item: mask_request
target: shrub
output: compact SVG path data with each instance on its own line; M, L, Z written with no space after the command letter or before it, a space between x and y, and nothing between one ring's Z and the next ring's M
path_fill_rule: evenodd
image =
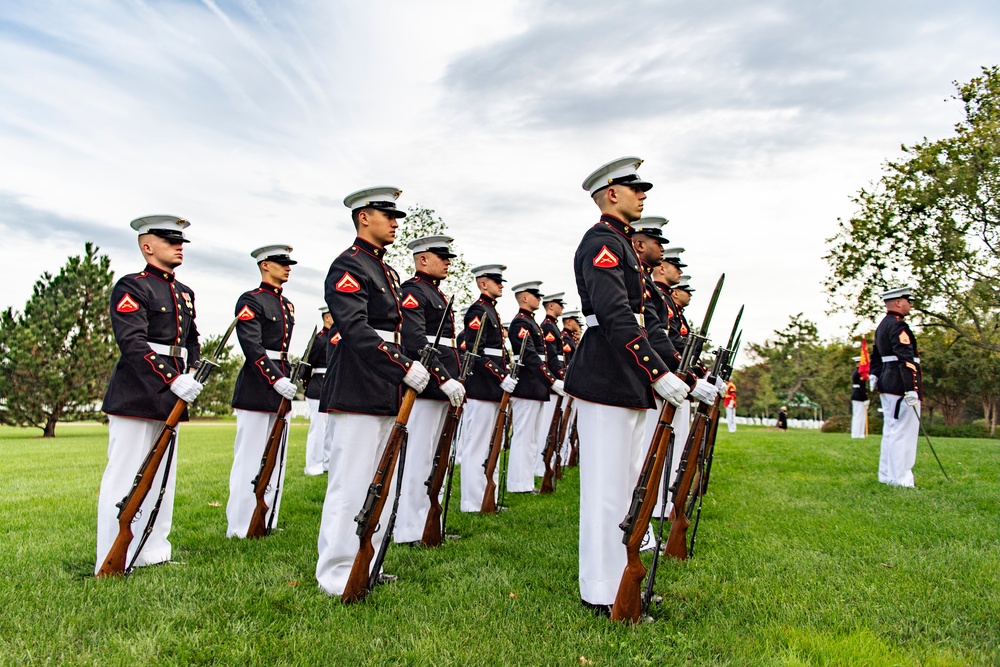
M826 433L850 433L852 417L849 415L835 415L828 418L821 427L821 432ZM878 416L869 416L868 423L868 431L869 435L882 433L883 420Z

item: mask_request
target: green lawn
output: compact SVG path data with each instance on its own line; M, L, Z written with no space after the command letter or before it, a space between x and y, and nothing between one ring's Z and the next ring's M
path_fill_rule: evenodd
M915 469L918 489L889 488L875 482L879 438L852 441L845 435L743 428L736 435L720 432L710 496L706 497L695 557L687 562L664 562L657 581L665 602L654 609L655 623L629 627L598 618L579 606L577 583L578 490L573 469L552 496L513 496L510 511L490 518L452 513L448 529L465 537L436 550L392 548L385 569L400 576L398 584L380 587L366 602L348 607L322 594L313 577L325 478L302 477L306 427L293 427L281 531L262 541L226 540L224 516L234 424L182 428L173 534L174 559L187 565L139 569L129 580L93 578L96 496L106 457L106 430L99 426L60 426L57 440L41 440L37 430L0 429L0 605L0 664L175 665L552 664L573 665L924 665L1000 664L1000 445L992 441L944 439L934 442L954 482L945 481L924 444Z

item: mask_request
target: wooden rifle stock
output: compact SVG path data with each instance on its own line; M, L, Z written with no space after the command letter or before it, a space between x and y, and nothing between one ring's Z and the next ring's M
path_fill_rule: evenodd
M249 525L246 538L256 539L264 537L270 533L265 520L269 509L266 503L266 492L269 486L281 450L286 427L286 418L291 406L291 402L282 396L276 415L275 422L270 431L265 447L257 477L253 481L256 504Z
M682 561L688 557L688 550L686 536L690 521L687 516L686 506L698 465L698 459L701 454L701 441L709 424L708 409L704 404L699 404L689 436L685 445L684 456L682 460L682 472L673 495L670 532L666 543L665 554Z
M442 431L439 438L429 478L425 483L430 503L421 540L424 546L433 547L440 546L443 540L441 519L443 510L440 501L440 494L448 468L449 456L463 410L464 404L458 407L450 406L447 413Z
M579 452L579 442L576 419L573 419L570 429L570 451L567 463L568 466L573 467L578 464Z
M573 401L573 397L570 395L563 410L557 434L557 442L555 472L555 479L561 480L563 476L562 469L564 465L562 458L563 444L566 440L569 429L569 421L572 414Z
M404 394L398 414L368 491L364 505L355 520L359 523L358 530L360 545L341 599L345 603L353 603L366 597L370 591L369 584L371 563L375 553L372 539L379 526L379 520L388 497L392 477L406 433L406 426L417 392L412 388L408 388Z
M501 398L491 437L490 450L484 467L486 486L481 506L480 514L497 513L496 492L496 484L493 479L499 460L504 441L509 410L510 393L504 392Z
M558 436L559 426L561 422L562 404L563 397L560 394L557 399L548 431L546 441L546 445L543 451L544 473L543 479L539 490L539 494L548 494L554 491L553 479L555 474L555 454L558 448Z
M640 559L640 549L659 495L659 485L662 478L669 442L673 430L671 425L676 409L673 404L665 401L634 491L629 512L621 527L626 531L625 538L627 561L611 612L611 620L635 622L640 620L642 605L642 581L648 571Z
M150 490L162 460L175 434L175 429L187 405L185 401L178 399L174 406L152 448L140 468L129 494L122 502L118 519L119 531L96 577L102 577L125 574L127 551L134 537L131 525ZM170 471L164 471L165 476Z

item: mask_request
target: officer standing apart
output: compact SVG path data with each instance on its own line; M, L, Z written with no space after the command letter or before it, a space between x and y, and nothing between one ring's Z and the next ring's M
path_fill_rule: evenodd
M653 185L640 179L636 171L642 160L633 157L617 159L597 169L582 182L601 212L600 221L585 233L573 259L577 288L588 326L567 372L566 391L577 399L580 448L580 518L579 583L582 604L609 615L627 559L619 523L628 511L631 491L639 476L638 451L644 446L645 410L654 407L653 391L677 405L688 395L688 384L676 377L651 346L642 328L644 284L640 265L631 243L632 223L640 218L646 193Z
M440 282L447 277L451 261L456 256L449 247L454 238L437 235L414 240L408 246L414 257L415 275L401 285L402 345L404 353L412 359L418 358L425 346L434 343L439 325L444 321L437 354L429 369L432 379L414 401L407 426L408 436L399 507L394 535L395 543L420 544L430 504L425 483L430 474L436 446L443 427L449 404L459 407L465 399L465 387L455 379L460 373L460 361L456 347L454 315L448 309L448 299L440 290Z
M558 318L562 315L565 305L563 292L543 296L542 301L545 314L540 326L545 352L544 356L549 372L556 378L561 380L564 376L565 360L563 351L562 337L558 322ZM548 401L543 404L541 416L539 420L540 430L536 436L539 450L536 460L534 474L539 477L544 475L545 471L544 452L549 429L557 401L551 394L556 394L555 390L550 389L550 396Z
M867 437L867 414L869 403L869 395L868 388L859 368L856 366L852 375L852 391L851 395L852 409L851 435L854 439ZM853 358L855 363L860 363L861 356Z
M869 382L872 387L878 386L884 419L878 477L880 482L891 485L914 487L913 466L915 462L920 425L919 419L922 394L922 381L919 356L915 337L904 319L912 309L912 289L908 286L885 291L882 296L887 313L877 326Z
M310 415L310 422L307 437L304 475L317 476L328 470L329 460L329 452L325 446L325 438L327 414L320 411L320 398L325 377L327 348L332 322L328 307L324 306L320 308L324 325L317 333L307 361L310 366L304 384L307 403Z
M461 430L461 449L462 463L460 508L462 512L480 512L486 485L483 467L489 453L490 440L503 392L514 392L518 380L509 376L503 348L503 330L496 306L497 301L503 294L503 272L507 267L499 264L487 264L474 267L472 272L480 293L479 299L469 306L464 317L465 346L468 350L475 344L476 336L482 331L477 356L474 360L471 373L466 379L467 403L463 412ZM499 472L499 465L494 473L494 484Z
M325 283L325 299L341 336L333 351L324 388L324 401L330 410L329 423L333 429L330 470L318 541L317 582L328 595L342 595L360 544L354 519L363 506L371 482L398 413L404 384L420 392L427 386L431 376L421 363L406 356L401 349L401 316L398 275L384 263L385 247L394 242L399 219L407 214L395 207L400 191L393 187L381 186L354 192L343 201L351 213L358 238L332 262ZM372 517L384 527L374 534L372 544L377 553L385 536L397 479L394 473L388 490L389 498L380 517ZM380 580L386 580L390 575L380 575Z
M113 371L102 406L109 419L108 463L101 482L97 518L96 573L102 565L118 533L118 503L128 494L138 471L179 397L189 403L195 400L203 386L185 371L200 358L200 346L195 321L194 292L175 279L175 270L183 263L183 244L188 242L182 231L191 223L175 216L153 215L132 220L131 226L138 234L138 245L147 266L141 272L126 275L117 281L111 295L110 312L112 327L121 355ZM169 534L171 529L177 455L171 459L166 486L155 525L135 565L144 566L169 561L171 556ZM154 492L148 494L132 527L134 535L142 534L159 495ZM154 491L162 484L165 462L152 480ZM125 561L130 563L140 540L132 540ZM188 420L186 410L180 420Z
M550 389L558 393L563 391L563 381L556 378L548 369L540 326L535 322L533 314L541 305L540 281L531 281L514 286L513 290L520 309L509 324L508 335L516 362L524 340L527 339L521 361L522 369L518 376L518 382L510 401L512 413L513 428L508 466L507 491L514 493L525 493L534 491L535 462L539 457L539 434L542 430L543 406L549 399Z
M737 431L736 419L737 397L737 389L735 384L731 380L727 384L724 399L724 406L726 410L726 418L728 430L731 434Z
M237 322L236 332L245 360L236 381L232 402L237 423L233 463L230 476L230 492L226 510L228 523L227 537L246 537L256 504L253 481L258 474L266 443L274 425L282 398L293 400L297 389L288 377L292 371L288 356L288 348L294 324L294 306L283 294L283 286L289 279L290 267L298 262L291 258L292 247L279 244L263 246L250 253L257 263L262 281L258 287L241 295L235 307ZM275 469L270 480L266 480L265 503L273 514L267 521L275 527L277 523L284 478L287 436L286 427Z

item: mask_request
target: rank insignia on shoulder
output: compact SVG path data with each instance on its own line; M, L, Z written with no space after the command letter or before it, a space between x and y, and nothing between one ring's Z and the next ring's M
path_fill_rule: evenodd
M522 327L518 333L518 337L519 339L527 337L529 332L527 328Z
M247 321L251 320L255 318L254 312L250 309L248 305L244 305L237 315L237 319L241 321Z
M481 325L481 319L477 316L469 323L469 328L473 330L478 330Z
M545 337L544 340L547 342L553 342L556 340L554 335L550 332L548 332Z
M611 268L617 266L619 262L618 257L608 249L605 244L593 259L593 266L600 268Z
M138 304L127 292L118 303L116 309L118 312L127 313L135 312L140 309Z
M338 291L347 292L356 292L360 290L360 285L354 277L350 273L345 271L345 272L341 279L337 282L335 286Z
M688 334L688 329L686 325L682 324L681 325L679 331L679 333L683 336L689 335Z
M911 340L906 331L901 331L899 335L899 343L906 345L911 345Z
M334 336L330 339L330 343L334 345L338 344L341 338L341 336L339 332L338 332L334 334Z
M402 301L401 306L405 308L418 308L420 304L417 300L412 294L408 294L404 300Z
M564 343L563 350L565 353L569 353L572 352L572 349L570 345Z

